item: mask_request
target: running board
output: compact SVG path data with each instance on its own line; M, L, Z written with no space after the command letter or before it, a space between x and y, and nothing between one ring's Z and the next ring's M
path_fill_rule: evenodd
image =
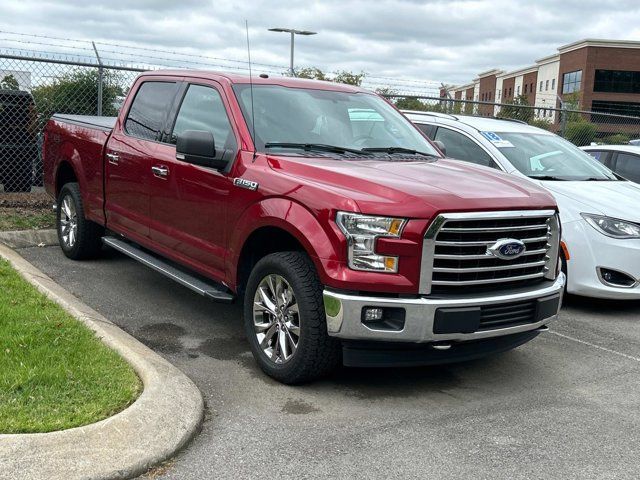
M171 265L164 260L133 245L127 242L112 236L106 236L101 238L104 244L115 249L192 290L201 295L219 302L230 303L234 301L234 295L226 291L222 285L218 286L212 283L208 283Z

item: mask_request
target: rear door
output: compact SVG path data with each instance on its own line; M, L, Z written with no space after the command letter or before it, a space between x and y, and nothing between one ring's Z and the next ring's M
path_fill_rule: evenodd
M621 176L636 183L640 183L640 156L638 155L625 152L616 152L613 162L613 170Z
M135 87L133 100L123 121L121 116L107 144L105 152L105 208L108 227L135 239L141 237L149 238L149 185L151 177L151 169L160 146L160 140L167 121L169 110L174 100L178 85L177 81L168 80L164 77L147 77Z
M228 102L222 89L216 82L204 80L200 83L186 83L181 89L181 97L177 102L175 120L169 128L167 138L158 148L154 165L156 172L150 180L151 239L164 250L165 254L215 277L223 278L226 237L228 233L227 208L233 183L229 174L231 163L238 151L238 137L228 114ZM221 170L195 165L176 159L176 143L178 136L187 130L210 131L214 137L216 157L229 160L229 167Z

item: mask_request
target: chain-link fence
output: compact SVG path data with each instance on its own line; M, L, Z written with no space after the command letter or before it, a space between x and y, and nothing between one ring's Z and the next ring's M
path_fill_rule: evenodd
M428 111L459 115L483 116L514 119L555 133L565 138L578 146L583 146L593 144L625 144L640 137L640 117L635 116L614 114L606 112L606 105L599 111L589 111L574 109L566 102L562 108L547 107L514 103L500 103L433 97L398 95L385 95L402 110Z
M92 63L7 54L0 54L0 180L5 192L29 192L33 186L42 186L42 130L53 113L110 116L116 115L135 77L145 69L103 64L96 50L96 62ZM581 146L594 143L622 144L640 138L640 117L608 113L605 105L598 105L598 111L585 111L571 108L567 102L560 108L526 105L521 102L511 103L498 103L435 97L431 96L387 95L400 109L433 111L458 115L475 115L511 118L554 132Z
M42 132L49 118L55 113L107 116L115 116L133 80L142 69L137 68L108 66L97 64L35 58L0 54L0 180L5 192L29 192L33 186L41 186L43 181L42 162Z

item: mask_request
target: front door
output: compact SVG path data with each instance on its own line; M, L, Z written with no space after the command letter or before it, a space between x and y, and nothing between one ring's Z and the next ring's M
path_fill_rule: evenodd
M226 171L198 166L176 159L176 139L187 130L210 131L213 135L217 157L232 160L237 153L238 142L227 113L224 96L214 83L208 84L189 84L179 108L168 142L159 146L156 153L155 169L150 180L151 239L171 251L176 259L196 267L204 267L205 273L224 279L224 260L226 247L227 223L227 204L233 181Z
M177 87L177 82L155 81L144 81L138 88L123 124L115 126L114 131L106 146L105 153L105 208L108 227L118 232L133 237L149 237L149 191L152 165L159 146L160 133L163 129L169 109L173 102Z

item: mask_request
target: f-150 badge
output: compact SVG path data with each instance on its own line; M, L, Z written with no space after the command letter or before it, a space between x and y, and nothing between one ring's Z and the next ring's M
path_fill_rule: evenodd
M241 178L235 178L233 182L235 186L241 187L244 188L255 191L258 188L259 184L258 182L251 181Z

